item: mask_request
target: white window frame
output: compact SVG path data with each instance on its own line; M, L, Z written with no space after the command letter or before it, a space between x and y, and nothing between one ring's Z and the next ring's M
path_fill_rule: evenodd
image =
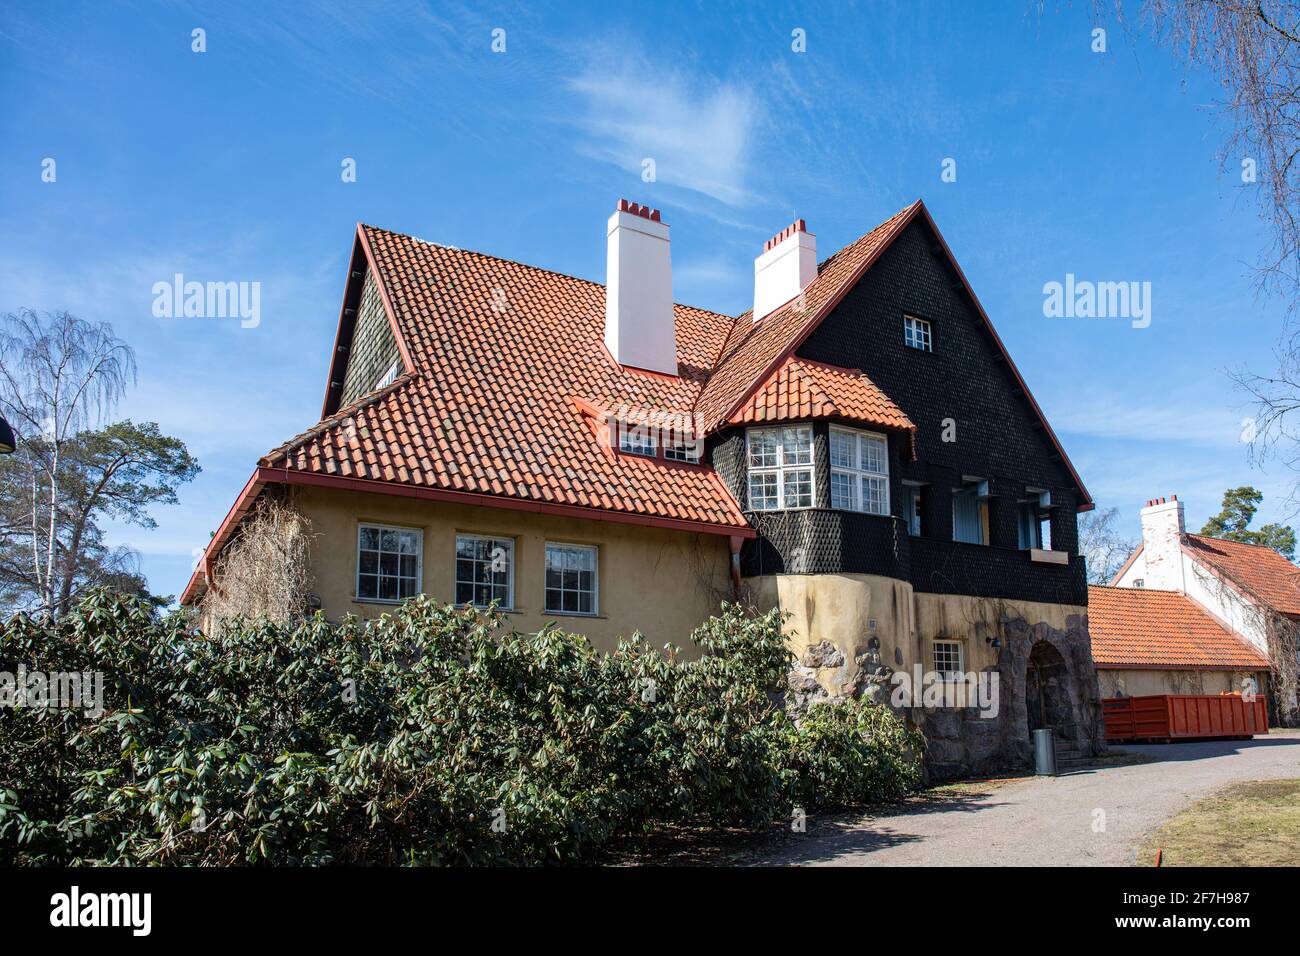
M506 536L469 533L456 533L455 538L453 561L453 601L458 606L464 607L487 608L489 604L480 604L471 600L467 602L459 600L459 588L462 583L467 584L473 589L479 582L471 580L463 580L460 576L460 543L465 540L480 541L507 545L507 601L497 605L498 609L504 611L513 611L515 606L515 574L516 544L513 538ZM475 557L472 561L475 565L484 563Z
M619 420L618 427L619 448L622 453L653 458L657 457L658 445L658 440L655 428L648 424L637 424Z
M910 536L920 537L922 529L922 519L920 509L923 485L904 482L904 519Z
M356 571L354 579L354 590L355 600L360 603L398 604L423 592L422 571L423 545L423 530L419 528L385 525L372 522L358 522L356 555ZM412 576L401 574L401 556L400 543L396 552L386 551L382 548L384 532L415 535L415 559L414 590L404 596L402 592L402 580L412 580ZM386 598L379 596L382 591L382 579L393 575L384 575L381 570L383 557L385 553L398 555L398 597ZM379 549L363 549L376 554L376 572L362 574L362 540L366 530L379 532ZM374 596L362 595L362 577L374 579L376 591Z
M748 429L746 435L746 456L748 479L748 506L753 511L801 510L814 507L816 498L815 456L812 425L806 424ZM807 504L788 504L786 497L787 478L796 476L806 472L808 480ZM760 480L773 478L775 482L775 504L756 505L753 492L756 478ZM771 462L755 464L754 439L767 435L775 435L776 442ZM801 447L800 434L806 434L806 445ZM797 439L787 444L786 438L792 436ZM805 450L807 461L800 460ZM798 453L791 454L788 444ZM764 494L761 499L772 497Z
M964 645L962 641L942 639L932 641L931 661L933 669L945 682L959 680L965 676ZM941 666L939 660L941 648L946 650L954 647L957 667L955 671Z
M372 390L377 390L385 387L395 381L398 376L401 365L400 359L396 359L390 366L383 375L376 383Z
M927 320L905 314L903 318L904 322L904 342L907 347L927 352L932 352L932 324Z
M549 541L545 543L543 573L543 603L544 613L548 615L595 617L600 614L600 555L598 546L557 541ZM569 611L549 607L547 595L551 590L559 590L563 605L563 594L569 589L553 589L549 587L547 578L550 568L550 560L553 549L560 551L577 551L591 554L592 566L591 611ZM580 587L575 593L581 594L586 593Z
M695 464L700 463L702 441L698 439L675 438L666 436L664 441L663 452L665 460Z
M887 437L883 434L833 425L830 430L830 470L831 508L885 516L890 515L889 464L889 450ZM851 441L853 466L835 463L835 444L837 436ZM851 491L851 500L846 504L841 498L837 504L835 490L837 477L848 481ZM870 464L864 452L867 447L879 447L879 469ZM878 490L879 508L868 508L868 488Z

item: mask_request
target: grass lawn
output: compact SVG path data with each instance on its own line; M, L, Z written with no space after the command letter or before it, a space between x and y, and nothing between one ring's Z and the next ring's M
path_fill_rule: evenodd
M1157 849L1163 849L1163 866L1300 866L1300 779L1240 783L1202 800L1170 820L1147 842L1138 858L1145 865L1153 864Z

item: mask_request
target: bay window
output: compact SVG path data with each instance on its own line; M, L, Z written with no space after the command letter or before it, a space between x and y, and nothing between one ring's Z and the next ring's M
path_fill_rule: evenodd
M756 511L808 508L813 506L813 450L812 427L803 425L790 427L751 429L747 434L749 507Z
M884 436L833 426L830 431L830 474L831 508L882 515L889 515L888 468L888 446Z

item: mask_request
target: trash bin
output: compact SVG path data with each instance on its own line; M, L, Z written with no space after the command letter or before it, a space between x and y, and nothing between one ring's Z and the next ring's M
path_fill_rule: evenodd
M1056 775L1056 759L1054 733L1053 728L1041 728L1033 731L1035 764L1036 775Z

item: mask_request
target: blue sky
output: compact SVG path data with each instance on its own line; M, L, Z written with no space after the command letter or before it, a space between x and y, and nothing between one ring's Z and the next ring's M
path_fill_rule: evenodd
M675 298L734 315L752 299L752 261L765 239L797 216L806 218L824 257L918 197L924 199L1099 505L1117 505L1131 535L1145 498L1178 493L1196 530L1228 487L1251 482L1267 494L1259 521L1279 519L1286 472L1252 468L1239 437L1247 410L1225 371L1240 366L1269 371L1283 312L1253 295L1249 268L1266 238L1236 164L1221 173L1214 78L1188 71L1178 57L1108 23L1107 53L1094 53L1087 2L1034 16L1029 3L675 4L454 5L419 3L9 3L0 29L0 309L63 309L108 322L137 349L141 380L120 411L186 440L205 470L150 532L115 528L116 540L139 548L153 588L178 593L199 547L219 522L261 454L317 421L355 221L604 281L604 222L619 196L659 206L672 226ZM1045 318L1042 286L1069 273L1086 280L1151 282L1152 324L1140 330L1124 319ZM154 318L151 287L179 272L194 280L261 282L261 321ZM207 52L191 52L192 29L206 30ZM357 182L341 182L343 159L356 159ZM41 182L44 158L57 160L57 181ZM944 159L956 159L957 181L940 180ZM655 159L656 182L642 181L642 159ZM493 30L505 30L505 53L492 52ZM805 30L806 52L793 51L792 30Z

